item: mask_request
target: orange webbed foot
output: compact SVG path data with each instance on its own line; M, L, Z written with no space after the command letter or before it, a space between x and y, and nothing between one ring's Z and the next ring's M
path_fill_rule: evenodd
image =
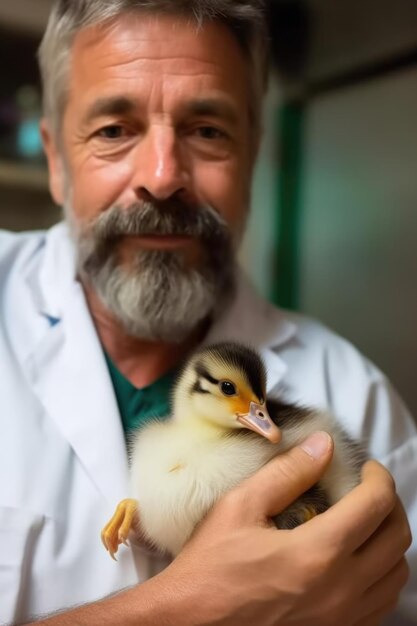
M125 499L119 503L113 516L103 529L101 533L102 543L113 559L116 560L115 556L121 543L128 545L127 538L131 529L134 524L134 520L137 514L138 506L138 502L133 499Z

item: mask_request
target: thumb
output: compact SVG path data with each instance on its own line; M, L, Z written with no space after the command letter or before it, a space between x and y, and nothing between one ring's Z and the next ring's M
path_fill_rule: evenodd
M319 431L308 437L304 442L284 453L280 454L240 485L239 489L244 490L243 496L245 501L252 504L246 512L258 520L260 516L264 519L279 514L307 490L317 483L330 463L333 453L333 441L328 433Z

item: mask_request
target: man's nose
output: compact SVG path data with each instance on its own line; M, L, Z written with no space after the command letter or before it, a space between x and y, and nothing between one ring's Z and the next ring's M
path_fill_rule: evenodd
M181 148L179 140L176 136L175 129L167 125L161 124L148 129L136 149L135 169L132 182L136 195L143 200L148 200L150 196L158 200L164 200L174 195L188 191L190 176L185 161L185 156Z

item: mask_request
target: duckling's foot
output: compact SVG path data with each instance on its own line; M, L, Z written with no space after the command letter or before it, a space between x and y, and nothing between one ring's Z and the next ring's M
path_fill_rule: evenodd
M119 503L113 516L103 529L101 533L101 538L104 546L114 560L118 560L113 556L117 553L119 545L122 543L128 546L127 539L130 530L134 522L134 519L137 513L138 503L135 499L125 499Z
M320 485L315 485L276 517L274 519L276 526L281 529L292 529L308 521L329 508L330 503L326 493Z
M308 521L310 520L317 515L318 515L318 512L313 505L306 505L302 511L301 512L304 518L303 523Z
M277 516L274 517L275 524L280 529L292 529L308 521L317 515L319 512L313 505L305 505L301 503L296 503L289 507Z

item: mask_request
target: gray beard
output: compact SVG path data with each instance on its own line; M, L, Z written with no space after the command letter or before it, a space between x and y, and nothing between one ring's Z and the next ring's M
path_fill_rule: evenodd
M227 304L235 290L235 253L229 228L221 217L210 208L203 207L193 208L171 201L162 208L152 203L145 203L125 209L112 207L83 229L77 227L70 218L70 225L77 249L77 266L80 278L92 288L106 308L130 336L150 340L159 340L175 343L183 342L204 320L215 317ZM198 238L202 247L202 258L196 267L188 267L180 251L139 250L128 267L120 262L118 245L123 235L157 234L190 235Z

